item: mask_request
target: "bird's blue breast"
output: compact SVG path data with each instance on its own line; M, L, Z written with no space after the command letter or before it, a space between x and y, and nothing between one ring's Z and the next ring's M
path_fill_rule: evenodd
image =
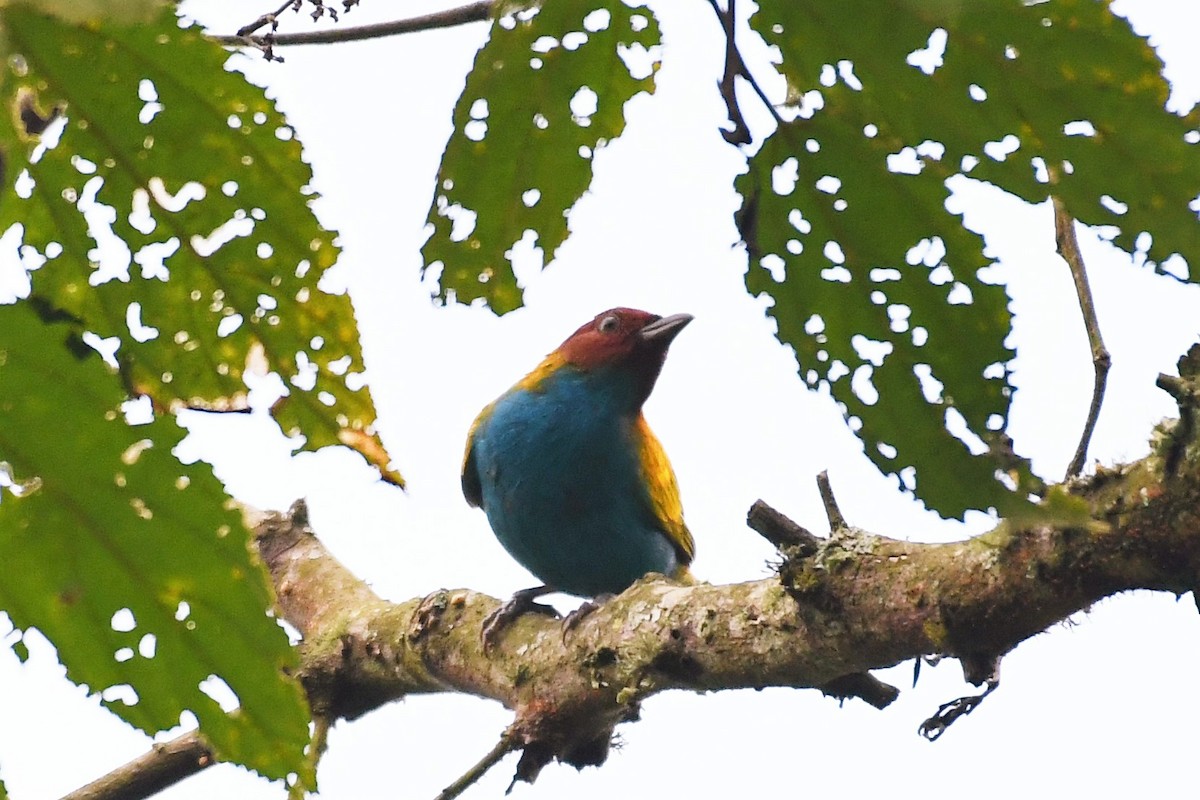
M584 373L567 366L546 377L536 388L515 388L496 402L488 416L476 428L472 445L483 508L498 539L511 555L546 584L564 592L584 596L619 592L649 571L671 574L679 565L677 555L653 514L642 474L633 416L628 412L630 387L604 373Z

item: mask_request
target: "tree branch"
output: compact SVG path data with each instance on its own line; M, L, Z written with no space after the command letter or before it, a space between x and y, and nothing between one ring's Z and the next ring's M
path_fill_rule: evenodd
M274 46L313 44L326 44L373 39L402 34L457 26L489 19L494 4L493 0L480 0L463 6L419 16L368 25L293 33L257 35L241 34L212 36L218 43L229 46L249 46L263 49ZM265 23L260 18L259 24L253 24L245 27L254 31Z
M63 797L62 800L132 800L149 797L214 764L213 753L195 731L165 743L155 744L151 750L99 779Z
M995 684L999 658L1023 641L1104 597L1135 588L1185 593L1200 585L1200 447L1195 424L1170 421L1156 431L1156 451L1143 460L1070 483L1065 489L1091 508L1091 523L1068 527L1033 521L1023 528L1006 521L973 540L930 545L888 538L845 526L831 539L799 538L773 578L737 584L682 586L651 575L596 610L565 635L561 622L532 614L518 618L488 655L481 645L480 626L500 601L467 589L441 590L396 604L383 600L333 558L309 529L303 505L262 519L255 536L276 588L280 613L303 634L300 674L316 716L349 720L409 693L458 692L495 700L514 710L515 718L496 749L451 788L494 765L508 749L523 750L514 779L531 781L553 759L579 767L604 763L615 725L637 719L641 700L677 688L696 692L773 686L816 688L839 697L859 697L881 708L897 693L866 673L930 654L960 659L969 682ZM1180 364L1181 377L1162 379L1180 401L1184 420L1194 420L1199 402L1200 344ZM927 722L927 736L978 705L981 696L949 702ZM72 797L137 797L139 793L72 795ZM161 745L142 760L163 759Z
M434 800L452 800L458 797L468 788L481 778L506 755L515 749L516 743L508 731L505 731L495 746L482 758L461 776L448 786L437 796Z

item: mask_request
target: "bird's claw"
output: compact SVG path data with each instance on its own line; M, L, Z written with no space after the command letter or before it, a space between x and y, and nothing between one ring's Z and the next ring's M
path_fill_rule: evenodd
M562 639L565 644L568 633L572 632L585 618L598 609L604 604L613 599L615 595L606 593L595 597L594 600L586 600L578 607L572 611L564 618L562 626Z
M560 616L553 607L535 602L536 598L553 591L544 586L516 592L512 598L495 609L484 618L481 629L481 641L485 653L490 653L502 632L516 619L526 613L538 613L556 618Z

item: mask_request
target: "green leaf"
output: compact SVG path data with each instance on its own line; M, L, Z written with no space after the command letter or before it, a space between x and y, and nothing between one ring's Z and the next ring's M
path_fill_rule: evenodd
M862 0L834 3L801 3L767 0L752 21L755 28L784 53L780 68L795 91L820 90L827 112L842 117L850 127L875 125L878 138L893 154L929 141L944 146L944 154L922 153L923 166L988 181L1031 202L1043 202L1052 191L1062 197L1072 215L1085 224L1107 226L1116 246L1146 259L1162 272L1164 259L1178 253L1192 265L1200 263L1200 221L1192 205L1200 192L1200 109L1180 117L1165 110L1169 87L1162 75L1163 64L1147 41L1097 0L1057 0L1051 3L1025 3L1018 0L900 2L882 12L877 4ZM931 47L931 37L937 29L945 33L945 51L931 75L907 62L913 54ZM851 61L854 79L838 78L832 65ZM1052 185L1052 171L1061 174L1060 184ZM1010 137L1007 147L988 146ZM1200 280L1193 266L1190 279Z
M10 645L12 650L20 662L24 663L28 661L30 653L28 647L23 638L16 638ZM16 633L17 636L20 637L20 633Z
M52 15L73 23L96 22L103 20L112 20L126 24L151 21L166 4L166 0L123 0L119 3L114 3L109 0L15 0L42 13Z
M283 629L267 614L273 598L265 571L252 553L244 525L206 464L182 465L171 453L184 434L170 417L131 427L119 411L125 395L117 376L78 340L71 324L41 320L30 301L0 307L0 457L4 460L0 494L0 559L6 576L0 584L0 605L20 630L34 626L53 642L70 679L100 694L106 707L149 734L177 725L184 710L192 712L218 754L275 779L294 771L311 784L303 752L308 740L308 712L300 684L288 675L297 662ZM205 690L222 681L237 696L241 712L229 716Z
M443 156L429 218L433 232L423 248L424 270L440 270L440 296L468 303L480 297L495 311L502 314L521 305L521 292L512 269L512 251L519 241L540 248L549 262L567 235L566 214L590 184L593 152L624 131L623 104L641 91L653 91L653 68L645 75L628 67L622 54L655 47L660 41L658 25L647 6L628 6L618 0L593 0L583 3L549 0L537 6L505 15L493 23L490 40L480 49L454 112L454 129ZM595 110L588 102L594 96Z
M884 472L902 475L928 505L948 517L989 504L1006 513L1030 512L1024 496L1038 484L1002 438L1011 391L1005 366L1013 354L1004 344L1010 325L1005 294L988 272L980 238L947 209L947 180L964 176L989 181L1032 202L1044 201L1053 189L1081 222L1103 225L1115 243L1171 273L1184 270L1161 262L1176 252L1195 265L1200 257L1200 226L1189 204L1200 192L1197 112L1181 118L1164 110L1167 87L1154 51L1102 2L1073 0L1028 4L1012 0L901 2L886 8L861 0L830 4L764 0L750 24L783 54L780 65L799 113L764 144L737 185L746 200L738 222L752 258L746 286L774 297L781 338L795 348L807 383L826 383L860 429L868 454ZM947 433L947 413L962 415Z
M321 228L309 208L311 174L291 129L263 91L224 67L229 55L194 28L181 29L170 8L163 10L152 24L123 27L112 22L72 25L19 5L0 9L10 50L2 96L11 112L0 126L7 175L0 191L0 230L22 225L25 263L47 262L32 274L33 296L75 319L79 330L120 339L118 356L129 393L150 395L160 408L187 406L223 410L245 407L243 372L248 366L280 372L291 393L273 412L286 432L306 435L309 449L341 443L357 448L393 482L401 482L374 431L374 409L362 379L362 363L350 301L317 286L337 255L332 233Z
M947 412L957 410L975 436L996 440L992 430L1007 413L1010 392L1004 365L1014 354L1004 345L1010 322L1005 291L980 279L980 271L990 264L976 235L943 219L946 191L940 179L922 174L903 181L879 181L878 169L886 155L872 140L853 134L834 115L817 115L813 119L783 125L750 161L750 171L736 182L745 200L739 223L750 252L749 291L771 295L780 338L795 349L804 379L811 387L827 382L876 465L885 473L901 475L927 505L945 516L959 516L979 502L1006 511L1026 503L995 476L998 469L1014 466L1023 485L1032 483L1026 465L973 454L965 442L947 431ZM816 176L838 176L836 192L816 189ZM820 144L815 153L805 151L806 140ZM798 167L803 177L789 184Z

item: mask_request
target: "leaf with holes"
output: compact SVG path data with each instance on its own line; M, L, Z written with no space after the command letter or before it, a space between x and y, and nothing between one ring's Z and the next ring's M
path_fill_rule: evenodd
M583 3L549 2L495 20L489 41L480 49L454 112L454 129L443 156L429 218L432 232L422 251L426 270L440 271L440 296L468 302L481 297L500 314L520 306L522 296L511 266L517 247L540 248L548 262L567 235L566 213L590 185L593 152L621 134L624 127L623 104L637 93L653 90L654 63L645 52L659 44L659 29L648 7L630 7L617 0L593 0Z
M828 381L880 469L899 475L929 506L950 517L981 505L1019 513L1026 491L1037 487L1025 462L1013 455L1003 435L1011 392L1005 367L1012 354L1004 344L1010 325L1005 294L993 281L980 239L947 209L949 180L987 180L1030 201L1044 201L1053 188L1082 222L1107 225L1115 243L1171 274L1184 275L1200 255L1200 226L1191 204L1200 191L1197 112L1181 118L1164 110L1167 87L1154 51L1101 3L1083 0L1038 4L991 0L971 4L903 3L882 11L871 3L802 4L765 0L750 22L783 55L780 66L800 113L768 140L738 184L745 200L738 223L752 255L747 288L772 295L781 338L794 346L808 383Z
M374 409L362 379L362 363L350 301L317 286L337 256L332 233L320 227L309 208L311 172L289 127L262 91L223 67L229 55L194 28L181 29L171 9L163 9L151 24L123 27L112 22L72 25L22 6L6 6L0 12L10 52L2 95L11 112L0 126L0 145L6 157L6 179L0 189L0 230L22 226L24 263L32 269L32 297L74 319L77 329L119 341L118 359L129 392L149 394L161 408L183 405L220 410L245 407L244 369L275 370L289 383L289 395L273 411L285 431L305 435L309 449L340 443L355 447L391 481L400 483L374 431Z
M268 614L273 595L265 571L251 552L247 531L206 464L182 465L171 452L184 435L173 419L161 417L146 425L129 426L118 409L125 396L118 377L77 336L71 323L41 320L28 301L0 307L0 554L5 576L0 585L0 605L19 629L35 627L53 642L70 679L95 691L110 710L150 734L178 725L185 710L196 716L206 737L220 755L278 780L295 771L310 786L313 778L304 758L309 716L302 689L290 674L297 662L283 630ZM236 701L241 711L233 716L222 711L221 701Z
M1007 512L1026 503L1009 489L1012 469L1025 489L1034 485L1025 463L988 454L1002 444L997 432L1007 413L1010 393L1004 364L1014 355L1004 344L1010 322L1005 291L983 280L988 262L977 235L943 220L946 189L936 176L921 173L900 181L880 181L877 166L887 154L876 141L846 128L835 116L820 116L782 126L751 160L750 171L737 182L745 201L739 220L753 264L746 279L750 292L771 295L780 338L795 348L804 378L812 387L826 381L879 469L899 476L929 506L945 516L958 516L981 503Z
M919 168L962 174L996 185L1031 202L1045 201L1052 191L1062 197L1072 215L1085 224L1096 225L1121 248L1149 261L1159 272L1200 280L1191 264L1200 263L1200 221L1196 202L1200 187L1200 109L1179 116L1164 109L1170 91L1154 49L1103 3L1092 0L1057 0L1052 3L1024 3L1017 0L983 0L970 4L905 2L882 14L877 5L863 0L831 4L804 4L767 0L751 23L784 54L780 67L796 94L819 91L824 106L819 113L838 116L858 137L868 124L889 152Z

